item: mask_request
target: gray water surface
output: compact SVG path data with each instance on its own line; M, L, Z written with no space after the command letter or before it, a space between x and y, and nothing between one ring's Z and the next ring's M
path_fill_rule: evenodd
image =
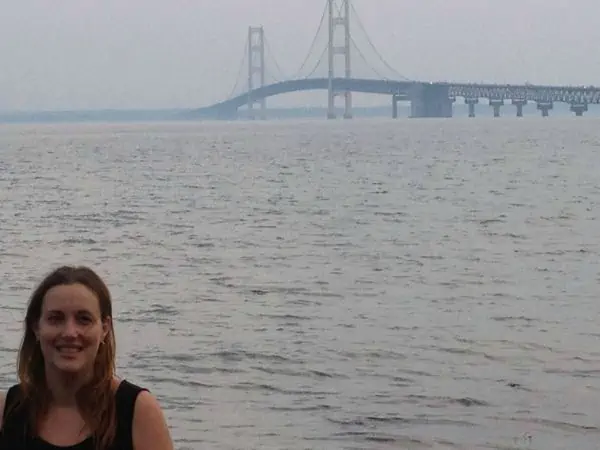
M151 390L160 398L179 449L561 449L597 449L599 440L600 367L598 286L600 265L600 125L596 118L504 119L380 120L181 124L15 125L0 127L0 322L4 331L0 347L0 388L15 382L15 363L27 298L46 272L62 263L89 263L105 277L114 295L120 375Z

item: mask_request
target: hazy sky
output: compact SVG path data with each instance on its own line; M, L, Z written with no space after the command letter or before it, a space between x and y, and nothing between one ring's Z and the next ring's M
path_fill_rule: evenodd
M0 0L0 110L198 107L222 99L230 93L239 70L249 25L263 25L271 48L283 71L293 74L304 60L325 5L325 0ZM600 0L352 0L361 20L378 50L394 68L411 79L436 80L478 80L494 82L524 82L570 84L600 84L600 26ZM382 67L368 46L363 34L353 20L353 32L358 45L372 64ZM355 55L356 74L369 74L364 63ZM298 103L296 94L274 100L270 103ZM323 32L317 43L314 61L327 42Z

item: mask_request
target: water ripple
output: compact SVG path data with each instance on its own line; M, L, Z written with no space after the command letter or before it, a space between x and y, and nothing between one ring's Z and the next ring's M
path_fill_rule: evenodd
M596 449L599 435L597 413L600 400L599 303L597 297L600 268L600 176L596 119L469 121L388 121L21 126L4 126L0 135L0 265L2 272L0 319L4 331L0 352L0 379L5 388L16 380L15 359L20 342L25 303L35 282L52 267L63 262L92 264L108 279L114 297L120 374L151 389L163 405L178 449L457 449Z

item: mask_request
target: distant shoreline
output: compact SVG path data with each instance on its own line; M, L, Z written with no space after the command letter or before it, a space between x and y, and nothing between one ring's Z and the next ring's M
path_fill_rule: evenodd
M65 111L34 111L0 112L0 124L71 123L112 122L143 122L176 121L202 121L206 119L194 117L194 109L126 110L105 110ZM326 108L320 107L308 107L304 108L273 108L268 110L267 117L274 120L281 119L324 118L326 114ZM354 107L354 117L379 117L391 117L391 105L387 107ZM572 116L568 105L556 104L550 116ZM487 104L479 104L476 109L476 116L481 117L492 117L492 110ZM467 105L458 104L454 106L454 117L464 117L468 115ZM516 115L513 105L505 105L502 110L502 117L511 117ZM540 115L533 103L524 108L524 115L529 116ZM400 119L408 117L410 108L403 105L399 107ZM600 115L600 109L592 108L585 115L594 117ZM240 120L244 120L245 110L240 110Z

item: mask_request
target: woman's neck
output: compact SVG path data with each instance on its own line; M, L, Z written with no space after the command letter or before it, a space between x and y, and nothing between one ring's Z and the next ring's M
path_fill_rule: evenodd
M58 373L55 371L50 370L46 372L46 381L47 387L51 395L53 404L58 407L71 407L77 405L77 393L89 380L91 378L91 374L72 374Z

